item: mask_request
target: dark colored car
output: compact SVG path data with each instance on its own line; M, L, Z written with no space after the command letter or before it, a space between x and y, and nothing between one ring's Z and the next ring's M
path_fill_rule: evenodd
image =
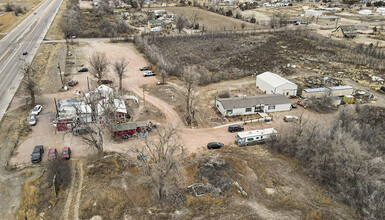
M57 158L57 152L56 148L53 148L49 150L48 157L49 160L53 160Z
M243 131L244 129L244 127L240 125L231 125L228 127L228 131L230 132L234 132Z
M88 133L87 129L83 127L77 127L73 129L73 134L76 136L86 134Z
M23 55L27 55L28 53L29 52L25 51L24 50Z
M224 144L217 142L211 142L207 144L207 148L210 149L218 149L224 146Z
M105 80L101 80L101 83L104 84L111 84L114 82L111 80L103 79Z
M141 72L142 71L149 70L150 68L150 66L144 66L139 68Z
M69 84L67 85L72 87L78 84L79 82L76 80L71 80L67 83Z
M65 159L69 160L71 155L71 149L68 147L64 147L62 151L62 155L63 159Z
M382 90L384 93L385 91L385 86L383 86L379 89Z
M32 163L37 163L42 161L42 157L44 152L44 148L43 145L37 145L39 146L35 146L31 156L31 159Z
M88 72L88 68L84 67L80 69L79 68L78 72Z

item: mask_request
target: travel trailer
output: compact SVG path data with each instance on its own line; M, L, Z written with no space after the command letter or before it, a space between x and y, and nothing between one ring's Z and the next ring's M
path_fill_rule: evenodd
M239 132L236 138L235 144L239 145L237 146L242 146L253 145L259 143L263 143L269 140L270 140L277 135L277 131L273 128L267 128L269 129L257 130L243 132Z

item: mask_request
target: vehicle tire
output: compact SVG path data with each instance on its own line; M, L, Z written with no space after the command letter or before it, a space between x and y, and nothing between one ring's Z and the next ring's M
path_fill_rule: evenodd
M129 137L129 135L127 134L123 134L122 137L124 139L128 139Z

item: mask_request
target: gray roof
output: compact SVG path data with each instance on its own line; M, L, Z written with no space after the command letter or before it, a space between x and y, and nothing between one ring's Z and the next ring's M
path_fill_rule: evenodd
M354 32L358 29L353 25L343 25L339 27L345 32Z
M262 104L267 105L288 104L292 103L289 100L286 96L278 94L271 94L267 95L253 96L247 97L225 98L216 99L221 103L224 109L229 110L239 108L244 108L251 107Z

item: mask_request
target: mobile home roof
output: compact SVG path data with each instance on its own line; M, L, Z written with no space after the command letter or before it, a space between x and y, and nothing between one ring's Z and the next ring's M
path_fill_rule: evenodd
M256 136L267 134L273 134L278 132L273 128L267 128L269 129L257 130L243 132L239 132L237 136L241 138L255 137Z
M268 94L270 95L265 95L255 96L245 97L227 98L217 99L217 101L221 102L223 108L227 110L239 108L245 108L263 104L267 105L290 104L291 103L289 99L285 96L280 94Z

